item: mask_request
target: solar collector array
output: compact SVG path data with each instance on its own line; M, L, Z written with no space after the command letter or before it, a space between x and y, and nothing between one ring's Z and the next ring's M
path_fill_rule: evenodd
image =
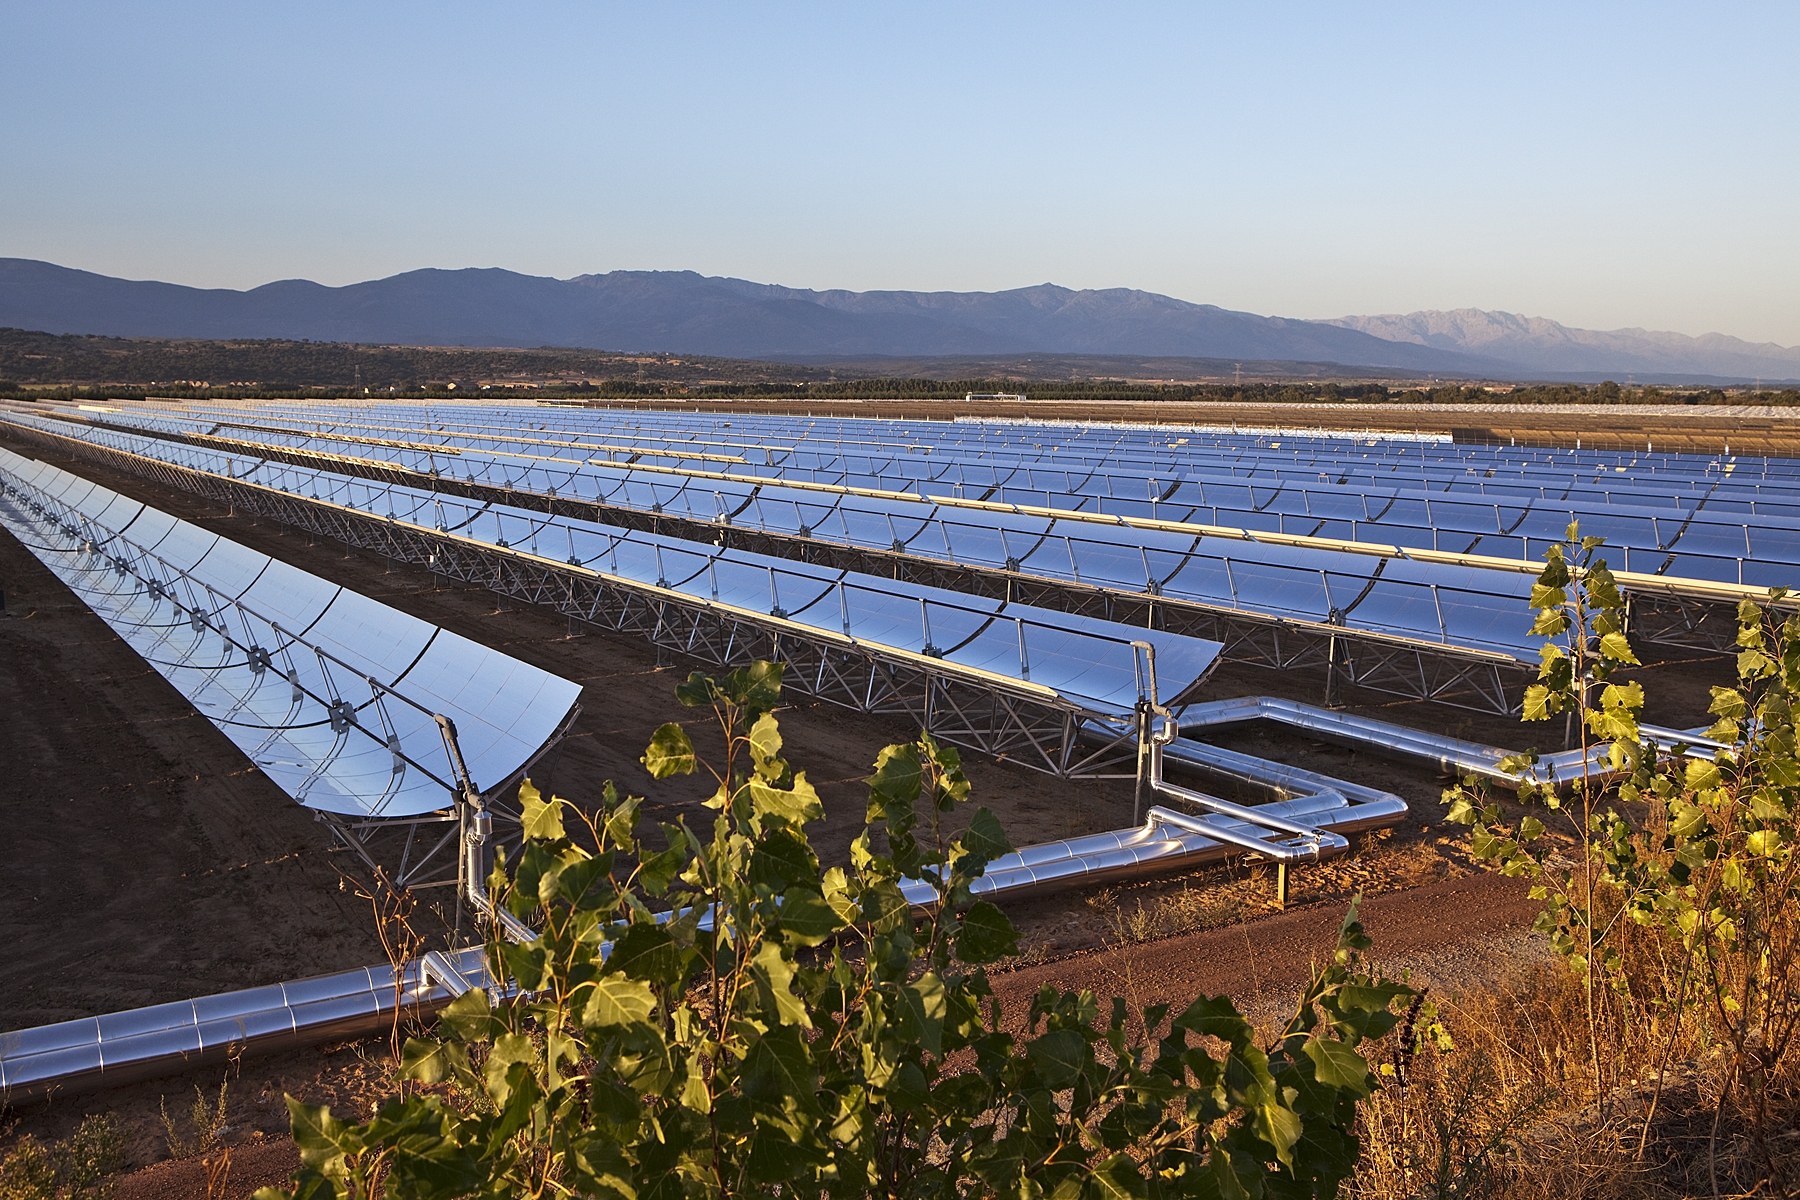
M632 474L629 469L598 467L555 474L469 457L456 477L473 476L491 484L625 504L639 510L710 521L729 513L734 526L792 533L877 550L899 550L944 561L1023 571L1051 578L1310 622L1340 622L1346 629L1520 658L1535 658L1537 641L1528 635L1529 575L1345 552L1203 538L1190 534L1062 521L1055 517L943 507L924 502L811 492L768 485L729 484L725 481ZM214 464L196 468L240 475L262 461L246 455L201 460L193 447L88 428L79 432L90 440L125 439L120 448L173 461Z
M1343 485L1309 486L1300 482L1262 483L1212 476L1167 479L1093 470L1078 474L1026 466L1007 469L943 460L902 464L930 467L932 478L916 478L890 459L865 471L733 463L655 455L665 470L742 474L842 487L913 491L951 498L1404 546L1456 553L1535 559L1573 523L1609 541L1608 556L1617 569L1754 586L1789 583L1800 563L1800 515L1782 515L1769 500L1754 520L1725 510L1746 503L1713 494L1708 514L1674 507L1656 508L1653 490L1629 506L1592 499L1486 498L1372 487L1348 492ZM453 454L335 440L331 433L299 434L244 431L271 444L388 459L421 471L437 469L468 479L481 461L480 479L526 490L595 495L570 476L607 470L580 458L578 451L489 432L456 434ZM171 421L161 417L147 420L172 432L211 429L216 422ZM386 433L434 436L423 421L409 429L388 419L374 427ZM495 410L496 418L518 410Z
M1491 491L1526 486L1532 495L1556 495L1628 472L1625 488L1640 495L1646 483L1670 493L1704 497L1723 476L1763 478L1790 492L1798 476L1790 460L1717 459L1681 454L1475 446L1348 433L1329 436L1290 433L1279 436L1194 431L1178 438L1165 428L887 420L876 418L795 418L733 412L729 417L688 412L606 411L517 406L426 406L263 405L259 411L315 429L417 430L422 424L437 432L483 436L497 426L524 426L544 439L585 435L610 446L632 442L645 452L721 453L751 465L818 467L849 456L865 464L944 457L1001 467L1075 465L1150 474L1199 468L1222 469L1246 479L1307 482L1334 468L1369 473L1373 485L1405 474L1430 487L1468 487ZM245 414L242 408L201 403L191 411L230 420ZM603 419L604 434L591 431Z
M289 795L311 808L358 817L410 817L448 807L454 780L434 713L452 718L472 777L479 787L495 788L513 777L564 726L580 687L56 468L0 450L0 479L9 489L0 503L0 520L130 645Z
M129 439L122 447L166 462L362 512L386 520L612 575L634 585L659 587L699 602L732 606L870 644L1048 688L1110 717L1132 712L1144 682L1135 641L1153 644L1167 700L1203 676L1219 652L1217 643L923 586L581 521L234 454L86 430L97 443Z

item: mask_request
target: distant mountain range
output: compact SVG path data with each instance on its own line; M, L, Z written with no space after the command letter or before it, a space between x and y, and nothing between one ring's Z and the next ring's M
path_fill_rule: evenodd
M518 347L554 346L784 360L880 356L954 356L1041 353L1293 361L1480 378L1582 378L1636 371L1644 382L1700 376L1800 378L1800 352L1713 335L1703 339L1628 331L1597 335L1535 320L1471 311L1321 322L1259 316L1130 289L1072 290L1049 284L1000 292L813 291L685 272L614 272L562 280L495 269L421 270L335 289L303 280L280 281L245 291L123 280L34 260L0 258L0 326L48 332L184 338L278 338L399 345Z
M1784 347L1771 343L1752 343L1717 333L1697 337L1633 328L1605 332L1571 328L1548 319L1474 309L1423 311L1402 315L1350 316L1327 323L1384 339L1475 355L1509 364L1512 370L1566 377L1584 377L1604 373L1621 380L1630 373L1649 378L1696 375L1785 382L1800 378L1800 347Z

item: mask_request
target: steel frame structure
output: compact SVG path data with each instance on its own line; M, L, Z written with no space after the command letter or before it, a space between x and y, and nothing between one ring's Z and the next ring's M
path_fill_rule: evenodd
M1644 591L1628 591L1629 628L1633 636L1660 644L1718 652L1736 650L1739 629L1736 605L1679 595Z
M715 667L737 666L754 657L786 662L785 688L865 713L908 716L937 738L1057 776L1135 778L1138 772L1138 722L1088 709L1052 689L890 647L880 647L789 621L466 538L384 519L345 507L21 426L8 426L8 432L43 438L55 448L230 507L250 511L293 527L401 562L424 566L441 576L554 610L587 624L645 638L658 646ZM1112 737L1095 739L1096 729L1107 729Z
M1325 703L1337 704L1345 682L1412 700L1428 700L1500 715L1516 715L1534 667L1502 654L1476 651L1146 593L1136 593L1020 572L936 559L919 554L853 546L732 525L729 518L700 521L621 506L461 481L379 462L197 434L178 437L96 420L94 426L199 446L450 495L775 556L1212 640L1225 645L1224 660L1282 670L1325 668ZM69 444L101 450L75 438Z

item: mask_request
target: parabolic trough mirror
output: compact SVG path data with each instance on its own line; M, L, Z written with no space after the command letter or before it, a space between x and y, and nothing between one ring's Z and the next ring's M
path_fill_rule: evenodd
M492 793L516 779L564 731L576 710L580 686L56 468L0 449L0 522L291 798L325 815L334 830L367 858L369 838L378 830L411 825L396 882L414 882L431 855L412 846L420 825L443 823L437 841L448 841L455 829L449 810L466 782Z

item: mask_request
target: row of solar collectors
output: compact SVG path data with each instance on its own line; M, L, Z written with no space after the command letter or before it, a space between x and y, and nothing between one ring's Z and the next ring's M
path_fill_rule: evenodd
M1288 487L1261 490L1245 484L1190 481L1169 485L1162 498L1132 499L1094 493L1120 481L1095 471L1083 481L1089 492L1036 491L1014 486L976 490L925 485L923 493L1084 513L1212 525L1508 558L1535 559L1576 521L1584 534L1607 538L1611 563L1616 569L1757 586L1789 585L1800 565L1800 515L1747 521L1619 506L1534 502L1508 504L1421 495ZM600 501L709 521L730 516L754 500L758 515L741 522L783 532L831 527L821 507L873 507L877 519L895 516L894 502L845 497L833 505L777 484L755 485L700 476L689 479L604 463L503 436L462 437L456 456L341 440L330 435L260 432L255 440L274 446L371 458L498 487ZM763 473L766 479L900 491L909 480L788 470ZM139 415L137 423L177 433L190 427L176 420ZM892 534L878 545L913 548L914 537ZM666 469L708 471L709 463L684 463ZM867 538L851 534L847 541L867 546ZM780 514L771 521L763 513L772 505ZM917 550L941 558L934 546ZM798 515L787 519L789 502Z
M781 427L755 442L648 435L604 424L604 417L636 418L638 414L579 412L510 408L478 409L450 421L440 410L389 410L347 419L343 408L273 409L260 424L449 445L513 445L551 454L575 441L590 443L599 457L619 458L622 447L648 459L771 475L810 471L821 481L894 488L939 484L973 495L1001 487L1020 494L1060 492L1143 500L1176 490L1170 501L1203 505L1208 482L1243 490L1342 488L1353 485L1376 496L1399 492L1468 493L1515 504L1535 498L1692 511L1697 505L1747 516L1800 516L1800 487L1794 486L1791 462L1779 478L1773 472L1786 460L1763 460L1764 481L1751 482L1700 456L1609 455L1580 473L1561 467L1514 479L1494 463L1498 448L1460 448L1484 456L1485 468L1451 462L1430 479L1402 477L1401 466L1417 466L1416 460L1371 465L1340 444L1331 454L1284 467L1269 450L1253 448L1225 459L1173 455L1139 460L1122 451L1073 466L1037 449L1002 464L986 454L967 456L961 444L920 445L917 438L864 442L866 449L841 453L828 428L812 436L803 428ZM244 420L244 412L207 410L193 419L209 428L215 419Z
M1154 645L1165 700L1201 678L1221 648L1216 643L978 597L648 534L628 533L596 523L447 498L432 492L94 429L88 439L199 470L354 509L385 519L588 568L640 586L660 587L699 601L780 618L863 643L875 651L894 649L1048 688L1102 715L1122 717L1133 711L1147 681L1136 641Z
M1703 493L1718 481L1727 463L1706 456L1455 445L1357 436L1266 436L1194 433L1182 437L1151 430L1096 430L1080 426L1022 426L775 417L734 413L731 420L704 414L508 408L432 408L429 422L438 428L468 432L514 424L544 432L642 439L645 443L705 445L770 465L829 446L833 452L885 457L901 449L917 456L946 453L979 461L1004 454L1020 462L1045 462L1060 456L1075 456L1084 465L1137 463L1152 471L1174 464L1208 461L1247 464L1250 470L1282 469L1309 474L1337 465L1435 471L1447 481L1522 473L1544 474L1549 487L1627 470L1636 478L1684 479ZM418 405L353 409L357 423L418 425ZM1779 483L1794 484L1800 467L1788 460L1746 460L1737 467ZM346 420L343 406L283 409L327 425Z
M1531 575L1337 551L1262 544L1050 518L768 487L745 505L735 496L732 522L861 547L901 551L932 560L1004 569L1137 594L1150 593L1249 613L1321 623L1339 619L1348 629L1536 660L1539 641L1528 634ZM281 464L98 429L77 430L86 439L217 473L244 474L290 491L306 491L294 480L323 480L339 494L361 497L345 477L309 472L289 475ZM682 482L668 475L636 479L619 470L609 482L612 499L635 508L715 518L722 500L711 481ZM594 487L600 472L520 475L510 467L514 487ZM598 553L585 545L552 545L538 535L539 553L592 565ZM617 538L617 529L560 520L548 523ZM649 539L651 543L710 556L713 550L672 539ZM871 585L879 591L908 594L905 586L885 580ZM800 571L799 564L758 557L756 561ZM411 493L448 506L452 501L420 490Z
M1351 437L1269 438L1222 434L1179 437L1143 431L1112 431L1098 440L1087 427L1036 427L1000 426L992 433L974 424L805 419L733 414L733 421L701 414L458 406L280 406L257 410L319 426L408 431L427 426L435 431L473 433L511 425L538 433L640 443L646 450L694 450L740 458L755 465L822 465L810 460L822 454L878 459L952 457L1002 466L1071 460L1074 468L1101 465L1159 473L1208 464L1251 477L1282 473L1315 478L1320 470L1346 466L1380 472L1431 470L1443 475L1442 483L1479 481L1520 472L1544 473L1546 480L1531 486L1556 490L1603 473L1630 470L1635 479L1688 477L1686 491L1709 491L1726 465L1700 456L1534 451L1518 448L1472 447ZM241 417L247 409L207 405L200 410L228 420ZM1791 482L1793 469L1765 465L1763 469Z
M1091 471L1083 475L1015 467L999 485L991 466L964 470L952 463L934 484L904 475L732 467L732 473L884 490L922 490L926 494L1378 542L1500 556L1534 557L1573 520L1612 543L1656 558L1633 568L1656 571L1681 538L1681 552L1726 560L1677 573L1718 580L1737 580L1737 559L1791 564L1800 550L1800 499L1785 505L1765 503L1752 532L1747 521L1730 519L1750 506L1714 497L1705 518L1635 504L1625 506L1589 499L1579 504L1463 499L1387 489L1360 491L1292 484L1275 488L1197 478L1175 482ZM576 457L581 451L547 446L526 438L484 434L459 437L457 446L505 455ZM304 448L331 436L271 433L258 434L263 440ZM174 432L200 428L183 420L135 415L137 423ZM670 469L719 470L717 463L670 459ZM369 456L366 445L343 441L330 448ZM389 425L388 432L423 432ZM1631 497L1635 502L1655 499L1648 493ZM1357 528L1365 523L1384 527L1365 531Z
M1354 433L1268 435L1207 430L1079 425L899 421L874 418L803 418L742 413L718 414L467 405L256 405L257 412L277 411L328 425L348 421L378 425L389 417L399 426L416 425L422 412L433 428L470 430L515 423L543 431L591 432L597 419L610 437L633 436L667 442L682 441L777 457L808 445L834 444L848 452L883 453L895 447L943 447L974 458L999 453L1041 459L1053 454L1081 454L1094 461L1119 461L1141 452L1151 464L1188 454L1223 451L1272 457L1273 449L1338 458L1381 459L1404 463L1444 461L1459 468L1513 463L1546 467L1564 475L1587 473L1637 460L1649 471L1710 474L1719 464L1696 457L1591 451L1555 451L1526 447L1477 447ZM204 409L229 418L247 411L244 406L208 405Z
M450 803L451 770L433 712L452 717L472 776L479 785L498 786L529 761L564 722L580 687L56 468L0 450L0 476L10 487L3 510L7 525L74 591L286 792L309 807L358 816L405 817L442 809Z

